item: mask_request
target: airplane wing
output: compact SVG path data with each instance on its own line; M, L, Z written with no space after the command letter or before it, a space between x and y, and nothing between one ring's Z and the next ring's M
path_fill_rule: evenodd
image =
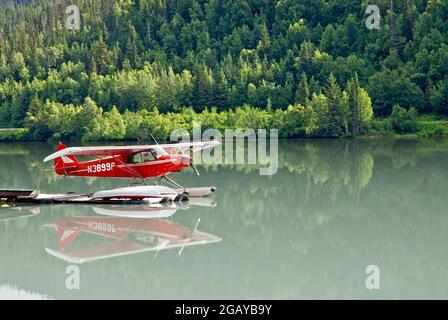
M50 161L60 157L67 156L109 156L126 154L130 154L136 152L152 149L156 146L146 145L140 145L138 146L105 146L83 147L72 147L63 149L52 154L48 156L44 159L44 162Z
M156 145L169 153L175 152L180 150L180 151L184 152L190 150L194 152L200 151L216 147L216 146L220 145L220 142L216 140L212 140L214 141L205 141L180 143L170 144Z
M167 154L173 150L180 150L185 151L191 149L194 151L198 151L214 147L221 143L217 141L208 141L204 142L177 143L173 144L151 145L118 146L103 146L81 147L72 147L63 149L47 156L43 162L47 162L63 156L103 156L126 155L140 151L151 150L151 149L156 151L160 154Z

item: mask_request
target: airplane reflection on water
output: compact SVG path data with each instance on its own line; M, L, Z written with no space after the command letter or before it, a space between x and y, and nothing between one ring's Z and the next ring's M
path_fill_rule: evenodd
M59 219L52 225L46 225L55 229L60 250L45 248L47 253L71 263L82 263L137 253L170 249L175 248L182 248L189 246L219 242L221 238L195 229L192 231L181 224L175 223L167 219L155 218L138 219L134 218L112 217L81 216ZM100 241L77 249L67 249L73 244L81 232L98 236Z
M200 219L193 230L167 219L173 215L179 208L177 205L172 204L168 206L159 205L143 206L111 206L105 205L92 207L93 211L103 216L81 216L61 218L49 225L43 226L55 229L59 249L45 248L46 252L56 257L71 263L82 263L139 253L153 251L157 253L162 250L180 248L179 255L184 247L219 242L222 238L197 230ZM95 236L94 242L90 241L86 244L82 241L76 241L82 234ZM208 206L217 205L211 201L200 204ZM193 204L188 203L186 207L179 207L182 209L186 209Z
M145 252L156 252L155 258L160 250L179 248L179 256L185 247L212 243L221 241L221 238L198 230L199 218L193 230L169 219L180 209L187 210L196 205L201 206L213 207L217 205L213 200L205 198L198 202L194 202L181 205L172 204L166 205L98 205L90 207L97 215L75 216L59 218L52 224L43 224L43 228L54 229L58 245L58 249L45 248L46 253L70 263L82 263ZM0 216L0 221L30 216L39 214L35 207L16 207L10 209L21 213L12 215L8 214L2 219L4 212Z

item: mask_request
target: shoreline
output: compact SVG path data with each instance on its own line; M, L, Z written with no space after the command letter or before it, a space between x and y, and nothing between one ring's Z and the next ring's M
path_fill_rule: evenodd
M413 140L436 139L443 139L448 138L448 134L426 136L415 133L407 133L405 134L368 134L356 136L336 137L311 137L313 136L306 137L284 138L278 138L279 141L310 140L308 141L319 140L355 140L362 141L385 140ZM146 142L154 142L151 138L147 139L121 139L99 140L86 140L70 138L65 138L67 139L53 137L45 140L45 139L22 138L14 139L8 138L4 139L0 136L0 143L36 142L52 142L62 140L70 142L83 143L92 143L96 144L100 143L123 142L129 142L133 141L137 143ZM162 142L167 142L170 140L159 140ZM6 129L0 129L1 131Z
M278 140L291 140L302 139L307 140L340 139L370 140L385 139L401 139L406 140L430 138L443 138L448 137L448 121L439 119L429 119L430 115L423 115L417 120L415 132L398 132L390 128L383 130L378 130L374 124L372 128L365 129L366 133L355 136L351 135L341 136L323 136L313 135L292 137L288 138L282 137ZM40 142L62 140L68 141L91 142L107 142L130 141L135 141L139 142L146 141L153 141L150 136L142 138L135 137L125 137L117 139L85 139L75 136L61 137L57 135L52 136L47 139L36 139L33 135L29 128L0 128L0 142ZM169 137L166 139L163 137L156 137L157 140L164 141L168 141ZM377 122L389 121L381 118L381 120L373 120Z

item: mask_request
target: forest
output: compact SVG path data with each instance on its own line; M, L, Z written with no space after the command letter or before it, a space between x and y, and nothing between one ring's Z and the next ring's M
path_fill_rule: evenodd
M191 129L192 121L202 121L203 128L278 128L281 138L312 137L342 137L374 134L415 133L434 135L448 134L448 3L443 0L379 0L375 2L348 0L317 0L311 1L277 0L78 0L81 28L72 30L66 27L68 1L20 1L2 0L0 8L0 128L21 128L0 131L0 140L32 139L45 140L51 137L97 140L146 139L152 134L159 139L167 139L174 128ZM378 30L366 28L366 7L371 4L378 5L381 17Z

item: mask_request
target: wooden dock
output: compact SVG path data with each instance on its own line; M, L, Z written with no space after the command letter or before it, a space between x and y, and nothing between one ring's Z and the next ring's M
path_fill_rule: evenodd
M65 194L40 194L38 190L30 189L0 189L0 205L15 204L91 204L144 204L145 200L135 200L113 199L106 200L100 199L91 199L92 194L67 193Z

